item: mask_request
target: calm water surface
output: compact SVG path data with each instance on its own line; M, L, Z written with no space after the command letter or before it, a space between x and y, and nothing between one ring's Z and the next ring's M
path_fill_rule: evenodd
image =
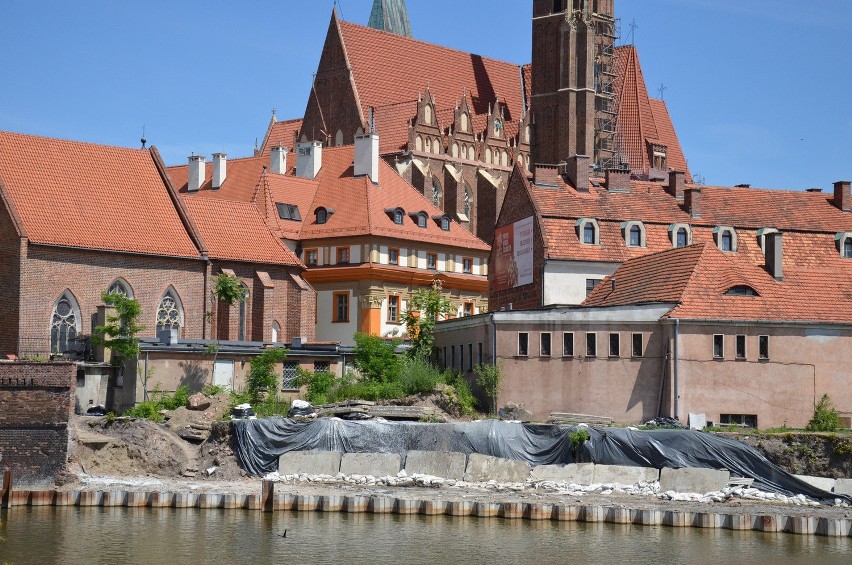
M0 560L16 565L39 564L118 564L343 563L347 564L536 563L613 563L624 565L635 563L686 564L709 563L852 563L852 540L782 534L600 524L583 524L516 520L331 513L273 513L188 509L170 510L73 508L14 508L0 515L4 523L0 536L7 538L0 546ZM279 536L287 528L287 538Z

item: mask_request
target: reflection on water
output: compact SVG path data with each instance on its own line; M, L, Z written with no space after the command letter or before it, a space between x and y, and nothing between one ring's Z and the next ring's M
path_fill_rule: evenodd
M691 563L741 562L746 563L852 563L852 539L699 529L517 520L359 514L229 511L184 509L72 508L14 508L2 514L4 543L0 545L0 559L16 564L100 564L295 563L421 563L433 565L443 563Z

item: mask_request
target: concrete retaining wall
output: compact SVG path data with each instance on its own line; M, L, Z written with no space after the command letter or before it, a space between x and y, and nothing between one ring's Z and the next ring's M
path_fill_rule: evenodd
M835 479L802 475L793 475L797 478L812 486L831 493L835 485Z
M699 468L683 468L679 469L663 468L660 472L660 488L661 492L674 491L680 493L695 493L702 494L719 491L726 487L730 479L730 472Z
M485 482L492 480L499 482L525 482L530 476L530 466L525 462L487 456L479 454L471 454L468 460L464 480L470 482Z
M653 482L659 480L659 470L655 468L651 468L628 466L602 465L594 465L594 477L593 484L601 483L604 484L614 483L630 485L642 482Z
M595 465L592 463L578 463L580 464L554 465L540 465L533 468L531 474L531 479L538 481L552 481L578 484L581 485L591 485L594 481L594 471Z
M852 496L852 479L848 478L842 479L837 479L834 486L834 492L839 494L848 495Z
M340 468L340 472L346 475L370 475L378 477L383 476L396 476L401 469L401 458L399 454L374 453L344 453L341 459Z
M338 452L312 451L294 451L283 454L279 458L278 471L280 475L306 474L315 475L327 475L334 476L340 471L341 465L342 453Z
M455 452L419 451L413 450L407 453L404 469L408 475L421 474L463 481L466 467L466 454Z

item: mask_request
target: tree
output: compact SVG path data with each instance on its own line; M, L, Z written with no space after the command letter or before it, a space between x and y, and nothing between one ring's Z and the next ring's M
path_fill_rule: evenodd
M115 293L104 292L101 297L105 305L113 307L116 314L108 314L105 325L95 327L94 343L110 349L114 352L127 359L131 359L139 356L139 340L136 336L146 328L137 322L141 314L141 307L137 300L128 297L121 293Z
M275 391L278 384L278 374L274 369L276 364L284 361L287 356L287 350L284 348L268 348L254 358L250 363L250 369L247 381L247 388L252 398L257 400L262 392Z
M492 401L493 413L497 413L497 399L504 383L504 377L500 365L486 364L481 363L476 366L474 370L476 376L477 383Z
M381 337L357 332L354 336L355 344L354 354L355 358L354 363L364 378L381 382L387 382L398 378L401 369L400 362L395 353L396 348L402 341L398 339L390 340L381 339Z
M427 359L432 353L434 338L434 329L439 317L448 317L453 311L453 304L441 294L441 284L440 280L435 280L430 289L418 289L408 301L405 316L408 332L412 339L409 355L416 358Z
M833 406L828 394L824 394L821 399L816 405L812 419L808 423L805 429L808 431L812 431L835 432L840 426L840 422L837 410Z
M214 293L218 300L231 306L238 302L242 302L246 300L246 289L242 284L240 278L235 275L230 275L223 272L218 275L215 286Z

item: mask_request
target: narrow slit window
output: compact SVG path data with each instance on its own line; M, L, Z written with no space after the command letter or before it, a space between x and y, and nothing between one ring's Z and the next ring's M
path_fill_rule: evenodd
M632 333L632 357L642 357L644 352L643 349L643 335L640 333Z
M609 333L609 357L620 357L620 334L616 333Z
M542 357L551 357L551 333L545 332L540 334L540 338L541 342L540 353Z
M518 332L518 356L528 356L528 342L529 336L527 332Z
M764 360L769 359L769 336L765 335L761 335L759 338L759 359Z
M713 358L718 359L724 358L724 336L721 334L713 334Z
M597 357L596 334L592 332L586 334L586 353L588 357Z
M736 357L738 360L742 360L746 359L746 336L741 334L736 336Z
M574 332L563 332L563 357L574 357Z

